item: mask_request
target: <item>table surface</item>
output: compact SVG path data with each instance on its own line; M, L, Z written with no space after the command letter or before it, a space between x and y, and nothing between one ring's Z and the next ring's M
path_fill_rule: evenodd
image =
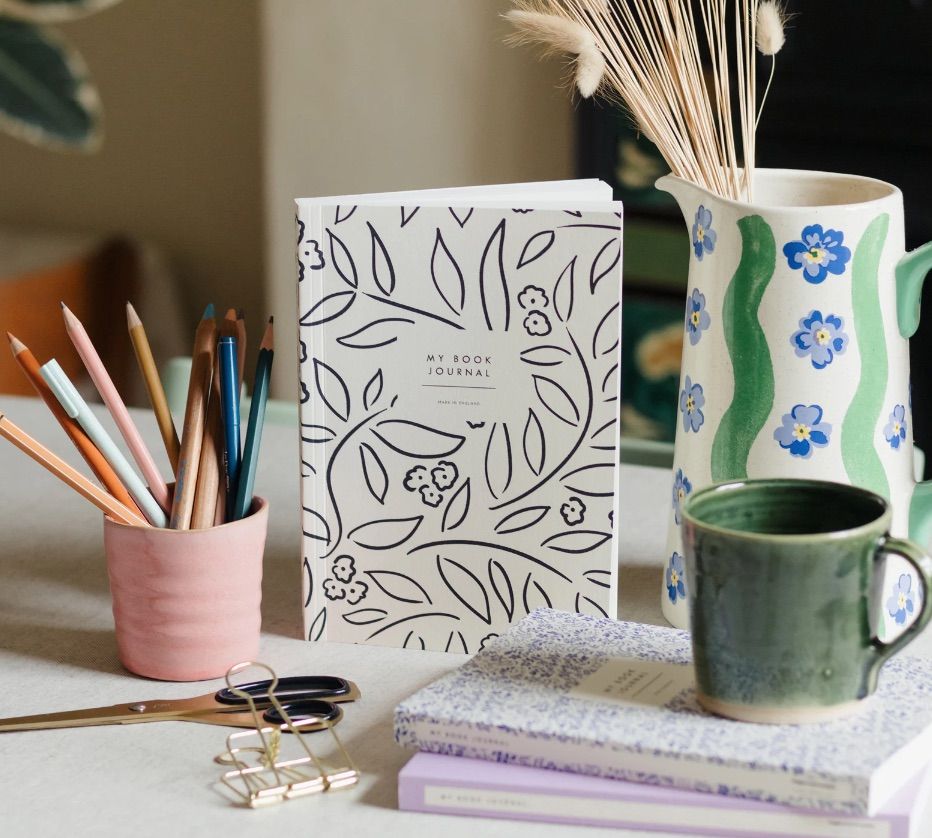
M281 675L313 673L342 675L359 684L363 698L349 706L338 730L363 774L357 787L254 811L237 808L221 792L213 756L223 751L228 728L178 722L0 734L0 834L12 838L67 834L74 836L254 836L258 827L265 834L378 835L382 838L414 834L472 835L480 821L397 811L396 775L412 754L394 745L391 713L398 701L466 661L465 655L337 644L312 644L301 639L300 524L296 460L297 434L292 428L267 426L256 490L271 501L263 590L263 628L260 657ZM128 674L117 661L99 514L90 505L6 443L0 444L0 474L4 475L0 547L0 717L200 694L219 688L221 681L178 684L151 681ZM621 557L619 613L624 619L663 624L658 602L670 476L666 470L624 466L622 470ZM4 397L0 411L78 466L65 438L43 406L35 400ZM482 836L633 835L637 833L483 819ZM138 425L154 454L164 457L154 421L148 412L136 412ZM928 654L932 635L926 633L913 648Z

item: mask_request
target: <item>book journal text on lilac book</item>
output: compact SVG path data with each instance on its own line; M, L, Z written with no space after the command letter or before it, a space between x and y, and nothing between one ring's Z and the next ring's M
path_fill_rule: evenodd
M710 792L851 815L873 814L927 762L932 736L932 661L900 655L884 665L877 692L855 716L816 725L796 726L751 725L714 717L699 708L692 685L691 652L688 632L541 609L532 613L461 667L402 702L395 710L395 738L400 745L427 751ZM646 679L666 690L657 701L623 692Z
M415 755L400 772L398 784L399 808L410 811L628 829L641 829L724 838L776 838L780 836L817 835L822 838L919 838L928 808L928 793L932 784L932 771L924 767L885 805L875 818L815 812L738 798L573 774L421 752Z

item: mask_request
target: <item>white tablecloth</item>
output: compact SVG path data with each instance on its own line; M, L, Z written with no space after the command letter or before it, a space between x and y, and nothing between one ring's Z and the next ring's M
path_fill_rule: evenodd
M618 831L403 813L396 810L396 775L411 754L394 745L390 718L397 701L464 662L466 656L337 644L311 644L301 639L297 434L292 428L267 427L256 491L271 500L271 512L265 566L261 657L282 675L310 673L342 675L357 682L364 697L348 707L339 731L364 775L356 788L251 811L232 806L215 783L222 769L211 760L224 749L227 728L178 722L0 734L0 836L7 838L54 836L241 836L272 835L343 836L474 835L479 828L483 836L620 835ZM99 515L87 502L46 474L12 446L0 440L0 717L200 694L219 688L221 681L172 685L129 675L117 662ZM659 606L660 575L670 477L665 470L625 467L622 474L620 614L626 619L662 624ZM78 464L65 437L38 401L3 396L0 410L50 447ZM136 419L153 452L163 453L151 414L140 412ZM929 634L916 644L928 648Z

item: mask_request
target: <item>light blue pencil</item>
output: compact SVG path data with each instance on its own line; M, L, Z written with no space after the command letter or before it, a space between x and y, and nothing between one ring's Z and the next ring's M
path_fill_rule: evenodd
M52 359L40 368L40 372L67 414L78 422L107 461L115 471L150 523L157 527L166 527L168 523L167 517L146 486L83 399L56 360Z

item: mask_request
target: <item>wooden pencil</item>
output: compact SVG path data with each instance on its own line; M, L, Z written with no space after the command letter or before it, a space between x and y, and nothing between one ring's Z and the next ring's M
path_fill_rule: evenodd
M29 348L8 331L8 338L14 358L37 393L47 406L101 483L114 498L138 517L142 517L142 513L113 469L75 419L69 417L41 374L39 363Z
M151 526L148 522L94 484L83 475L27 434L0 412L0 434L54 475L60 479L116 521L135 526Z
M190 529L196 491L199 464L216 351L217 325L214 316L214 307L211 303L206 308L195 335L192 363L182 434L174 497L171 512L170 527L180 529Z
M239 386L242 388L246 355L247 337L247 331L245 321L245 314L243 308L238 308L236 314L236 331L238 354L238 368Z
M131 303L127 302L126 306L128 330L137 360L173 472L177 471L180 443L164 390L151 349L144 326Z

